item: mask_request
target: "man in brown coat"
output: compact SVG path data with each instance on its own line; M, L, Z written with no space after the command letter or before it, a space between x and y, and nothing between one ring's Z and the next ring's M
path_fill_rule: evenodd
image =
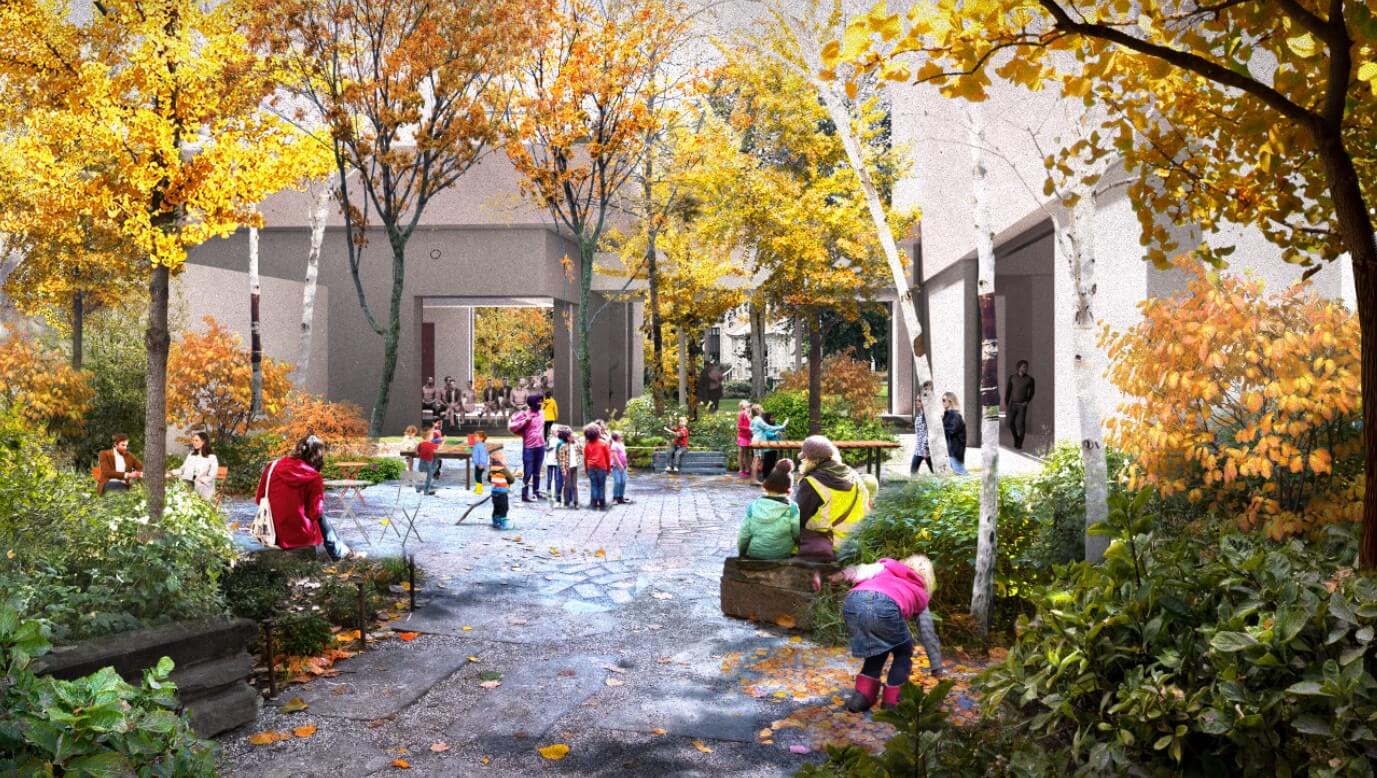
M131 479L141 478L143 465L138 458L128 451L128 436L120 432L112 436L113 447L99 452L99 474L97 488L98 495L103 495L106 490L129 491Z

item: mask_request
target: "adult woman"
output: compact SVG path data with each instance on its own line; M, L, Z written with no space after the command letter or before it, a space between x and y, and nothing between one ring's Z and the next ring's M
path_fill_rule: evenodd
M921 400L915 402L914 417L915 446L911 463L910 474L916 475L922 463L926 462L931 473L935 473L932 463L928 438L928 430Z
M526 409L518 412L512 416L508 423L508 428L511 433L521 437L523 446L523 479L522 502L532 502L542 498L540 490L543 461L546 442L543 436L544 424L541 399L538 394L528 396Z
M308 434L297 443L291 455L273 461L265 468L256 492L256 504L266 498L271 508L278 548L287 549L323 545L332 561L355 555L338 537L324 516L324 482L321 474L324 464L324 442L314 434Z
M836 550L866 515L868 497L867 490L860 476L842 461L838 449L825 436L815 435L804 439L801 450L800 480L796 493L802 527L799 539L799 557L824 561L834 560Z
M169 474L186 482L204 499L210 501L215 500L216 478L219 466L217 457L213 452L207 433L200 431L192 433L190 451L180 468Z
M744 399L739 402L739 414L737 420L737 443L739 450L739 477L750 477L752 470L752 450L750 446L752 439L751 425L752 421L751 404L749 400Z
M964 455L966 447L966 431L965 424L960 412L959 403L955 393L947 392L942 395L942 403L944 408L943 423L949 454L949 461L954 471L961 476L969 474L964 466Z

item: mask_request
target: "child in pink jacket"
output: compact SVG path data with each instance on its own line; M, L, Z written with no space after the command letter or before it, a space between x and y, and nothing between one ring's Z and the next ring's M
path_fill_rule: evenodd
M901 685L909 679L912 669L914 645L908 622L926 613L932 586L931 564L924 555L913 555L901 561L886 558L874 563L849 567L832 576L831 580L848 580L856 583L844 601L843 615L850 634L850 648L853 655L863 659L862 669L856 678L854 691L848 696L847 709L853 712L862 712L871 708L879 697L884 709L893 708L899 702ZM921 630L931 666L939 673L941 668L940 645L935 650L936 634L930 630ZM893 659L883 689L880 680L885 664L892 654Z

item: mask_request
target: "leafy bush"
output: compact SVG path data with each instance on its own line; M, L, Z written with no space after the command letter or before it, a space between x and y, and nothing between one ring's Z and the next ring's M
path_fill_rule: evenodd
M829 355L823 359L821 374L821 391L824 401L832 400L845 415L860 418L876 417L883 411L884 379L882 375L873 371L869 362L855 358L853 349ZM779 388L784 391L797 391L806 394L808 389L808 367L786 372L781 377Z
M981 687L987 707L1023 721L1026 734L1045 754L1062 754L1065 773L1118 774L1370 775L1377 739L1370 725L1377 716L1377 655L1372 638L1377 621L1377 580L1335 567L1334 559L1354 559L1357 533L1335 526L1325 543L1277 545L1232 531L1156 533L1156 517L1144 510L1149 494L1114 495L1104 533L1114 536L1102 566L1079 564L1066 569L1067 582L1039 592L1035 617L1023 623L1006 662L988 671Z
M830 398L824 397L821 412L821 433L834 441L851 440L869 440L898 441L893 428L875 415L853 415L841 404ZM803 391L786 390L773 393L764 400L762 406L778 423L789 422L782 435L788 440L801 440L808 436L808 394ZM867 452L861 451L842 452L848 464L857 465L865 463Z
M333 402L302 392L295 392L289 398L280 420L272 430L280 440L276 455L288 454L298 441L308 434L315 434L325 442L328 450L332 455L354 457L371 455L373 447L368 440L368 424L359 407L349 402Z
M288 612L275 618L274 623L277 642L277 649L287 656L313 656L319 654L331 643L333 636L329 622L319 614L307 612Z
M356 476L359 480L367 481L371 485L376 485L386 481L399 479L405 467L405 463L402 459L395 457L377 457L364 460L355 460L351 457L340 455L333 455L328 458L322 475L327 479L338 479L344 477L344 473L339 470L335 463L342 461L366 461L367 465L359 470Z
M221 465L227 467L227 478L224 486L226 493L242 495L254 493L264 470L283 445L283 439L275 432L264 432L215 442L216 455Z
M1268 296L1261 280L1208 273L1192 262L1188 287L1172 297L1145 301L1142 322L1122 333L1106 333L1104 340L1112 361L1108 376L1126 397L1118 416L1107 420L1111 441L1132 457L1128 470L1129 488L1153 487L1165 498L1178 494L1218 512L1238 517L1243 529L1259 527L1275 540L1327 523L1359 520L1361 513L1364 459L1360 436L1359 326L1356 315L1340 303L1297 288Z
M44 426L50 432L76 438L82 433L92 393L85 374L73 370L62 352L46 349L41 342L22 332L13 324L6 324L0 336L0 410L13 409L31 423Z
M203 318L205 328L201 331L184 331L172 344L168 360L167 390L169 422L183 429L208 431L216 442L244 436L281 412L291 385L289 376L291 365L264 357L262 364L262 396L264 417L256 420L252 412L252 372L251 355L240 336L208 315Z
M629 401L623 413L609 420L610 429L622 432L628 447L645 446L662 449L670 442L664 428L674 428L679 417L688 415L682 406L666 406L664 415L655 415L652 397L644 395ZM736 426L737 411L724 409L712 412L700 407L698 418L689 422L691 447L721 451L729 457L729 468L735 460L736 448Z
M723 382L723 399L748 399L751 395L751 382L748 380L728 380Z
M939 585L933 595L932 608L940 614L967 610L973 583L980 508L980 484L977 478L953 478L949 479L920 479L896 488L882 489L873 510L843 545L838 555L845 564L866 563L885 557L899 559L915 553L926 553L933 561ZM1000 508L996 562L994 622L997 628L1011 626L1015 617L1025 609L1024 601L1035 584L1047 579L1047 570L1027 562L1027 554L1040 536L1042 526L1029 509L1030 488L1027 479L1007 477L1000 479Z
M71 449L78 468L88 468L96 463L99 450L111 447L111 435L115 433L129 434L129 449L137 453L144 451L144 421L146 402L146 350L144 342L144 327L139 318L142 314L114 308L99 311L86 319L84 369L89 377L89 385L93 394L85 416L85 430L83 435L65 442Z
M214 776L214 745L195 738L186 719L177 715L176 685L167 679L174 666L165 656L154 669L146 670L140 688L127 684L109 667L70 682L33 674L29 667L32 659L47 653L49 646L42 624L33 620L21 621L15 609L0 603L0 722L0 774L21 776L82 775L123 775Z
M1050 570L1051 566L1084 560L1085 508L1084 468L1081 450L1074 443L1062 442L1056 445L1046 458L1042 471L1030 481L1032 510L1041 526L1041 532L1030 548L1026 557L1030 563ZM1124 454L1110 447L1106 452L1109 488L1113 493L1123 489L1121 475L1126 462Z

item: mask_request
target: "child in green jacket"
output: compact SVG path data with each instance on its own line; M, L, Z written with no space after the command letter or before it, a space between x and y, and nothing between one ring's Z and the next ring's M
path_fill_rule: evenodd
M738 539L739 556L744 558L778 560L792 556L799 537L800 517L798 506L789 501L792 461L785 459L779 461L763 483L764 495L756 499L748 506L746 518L741 527Z

